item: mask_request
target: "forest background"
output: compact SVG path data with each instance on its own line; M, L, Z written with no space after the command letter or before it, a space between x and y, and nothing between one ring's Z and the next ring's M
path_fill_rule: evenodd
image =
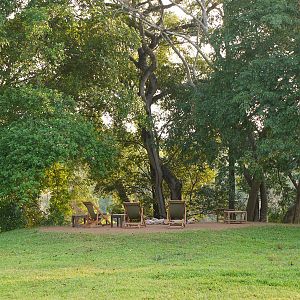
M73 208L79 205L84 198L97 201L101 198L113 198L112 209L117 212L125 200L140 200L146 208L147 214L163 219L166 215L165 203L169 199L185 199L191 212L204 213L223 207L247 209L249 221L300 222L300 102L299 98L300 48L300 35L299 2L295 0L223 0L112 0L108 1L26 0L1 1L0 10L0 231L43 224L63 224L69 221ZM51 196L46 206L40 205L45 194Z

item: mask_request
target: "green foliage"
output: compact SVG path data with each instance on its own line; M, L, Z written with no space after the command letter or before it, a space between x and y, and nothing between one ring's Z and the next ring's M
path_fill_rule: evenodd
M36 84L38 83L60 91L67 95L71 95L78 103L78 108L85 114L96 119L99 124L104 110L117 117L123 117L130 113L130 104L134 99L135 93L128 89L135 77L128 59L128 54L138 41L137 34L126 25L123 18L115 15L100 2L78 2L79 8L70 4L70 1L38 1L31 1L12 18L3 20L0 32L0 42L3 35L3 43L1 47L0 60L3 66L0 72L1 86L18 85L22 82Z
M33 119L37 120L60 116L66 112L72 113L75 109L75 103L73 99L55 91L41 87L37 88L28 85L16 88L10 87L2 90L0 94L0 105L2 109L0 115L1 125L10 126L11 123L18 121L25 121Z
M149 208L152 203L152 195L149 171L149 167L147 163L146 154L145 150L135 141L133 134L128 133L124 134L121 141L123 140L124 144L119 143L114 146L118 148L118 154L115 161L115 168L104 178L98 182L100 192L104 194L113 194L116 206L115 209L122 207L120 204L128 199L140 201Z
M72 170L68 169L70 177L68 177L69 185L69 190L71 201L70 203L72 207L73 211L80 213L84 209L86 209L82 203L84 201L90 201L96 203L99 196L98 192L96 190L96 184L99 180L108 177L109 172L106 173L104 177L99 178L99 177L95 178L91 177L89 165L85 164L86 165L79 165L73 166ZM113 170L115 168L115 164L112 167ZM108 171L111 171L110 167Z
M62 95L47 89L36 89L27 87L6 90L0 97L0 104L5 108L1 113L0 118L2 122L0 136L0 150L1 154L0 165L0 184L1 190L0 197L12 197L17 200L20 207L37 199L43 186L43 180L46 171L58 162L65 164L87 163L90 167L92 175L96 177L102 177L112 165L112 158L114 154L110 140L100 135L95 129L92 124L76 113L74 109L74 102L67 97L65 102Z
M300 128L299 91L299 25L299 1L289 1L281 0L271 1L267 0L259 1L229 1L223 2L224 16L223 21L211 36L212 43L217 51L214 58L216 70L212 72L206 81L198 84L194 103L198 117L195 121L197 139L204 142L205 149L217 149L221 155L227 154L229 147L235 159L241 167L238 171L242 171L245 165L253 176L261 177L263 173L271 173L278 169L284 172L297 172L299 167L300 143L299 134ZM268 181L268 187L275 189L275 182Z
M274 156L277 148L285 147L291 149L296 149L295 144L300 140L292 134L299 131L299 114L298 101L299 93L297 75L299 71L299 56L296 51L300 23L297 15L298 7L298 2L281 0L275 1L224 1L224 26L217 30L214 37L219 43L219 48L226 56L215 61L219 70L212 75L212 85L210 93L214 98L212 106L207 102L213 121L218 127L221 132L223 140L229 142L243 150L236 154L245 157L247 162L253 154L251 147L250 136L254 137L257 148L256 162L258 158L260 164L266 161L266 153L269 153L270 157ZM243 149L242 145L247 146L249 149ZM288 135L290 142L285 141Z
M123 121L130 114L131 100L136 98L136 91L126 88L134 78L132 70L129 66L128 56L138 39L135 31L129 28L122 17L115 16L100 2L78 1L78 8L66 0L45 1L33 0L25 4L23 1L2 1L0 5L0 60L2 67L0 71L0 147L1 151L0 164L0 199L13 199L22 210L28 226L39 223L37 200L41 191L45 188L45 173L58 163L71 170L84 165L89 171L88 177L100 180L114 164L112 158L116 152L112 133L105 134L101 131L103 114L107 112L116 119ZM59 214L66 210L68 196L65 187L54 197L50 215L55 223L63 221ZM68 180L73 179L73 174L68 174Z
M0 232L14 229L23 227L25 222L24 217L24 216L21 209L17 204L17 203L12 200L8 200L8 202L6 198L2 199L4 198L0 199L0 217L1 215L0 222Z
M49 209L47 213L47 223L52 224L60 225L64 224L66 219L70 219L71 212L71 208L70 204L71 196L69 186L70 171L65 168L62 164L56 163L46 171L45 176L44 185L51 191L51 195Z
M0 16L3 17L7 17L11 15L12 13L16 12L17 9L21 7L22 1L23 0L2 0L0 4Z
M95 197L99 192L112 193L121 199L122 189L131 198L141 200L148 209L152 201L151 178L145 150L138 143L140 131L128 133L128 123L135 124L137 128L150 126L159 132L155 137L163 162L172 168L182 180L184 198L195 199L209 208L225 197L227 172L222 169L228 163L219 159L227 155L229 146L240 166L248 166L251 175L267 173L269 186L278 189L272 174L278 169L284 174L299 175L300 147L299 76L300 54L299 5L298 1L275 0L223 1L224 19L209 34L211 43L216 51L212 56L215 69L212 73L201 59L194 59L185 45L175 44L186 57L189 64L195 66L199 81L195 89L182 84L187 78L182 64L174 61L171 46L163 39L154 51L158 61L156 72L162 97L156 103L161 110L155 115L151 126L138 95L139 74L128 58L136 57L141 41L129 18L99 1L76 1L77 6L68 0L53 0L10 1L2 0L0 6L0 138L0 201L14 201L29 225L40 223L37 199L43 189L49 188L53 194L50 214L52 222L61 224L68 214L70 200L78 202L85 197ZM164 16L165 25L170 28L182 25L187 21L171 13ZM214 176L213 167L218 169L215 187L201 190L205 186L209 186ZM81 167L88 172L80 179L75 173ZM63 166L68 174L61 169L56 175L51 173L57 166ZM198 3L184 3L197 12ZM112 120L107 131L104 115ZM47 185L44 176L50 172ZM243 183L239 179L238 184L243 188ZM287 208L282 204L280 210ZM197 40L203 42L201 36Z
M290 179L285 176L287 175L278 171L280 170L275 170L272 172L270 172L268 182L272 186L272 190L270 195L269 210L269 222L282 222L287 211L293 204L295 201L296 193L295 189L291 184Z

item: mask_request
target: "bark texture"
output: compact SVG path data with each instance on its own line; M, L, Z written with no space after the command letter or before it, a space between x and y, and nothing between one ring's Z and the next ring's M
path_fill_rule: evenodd
M256 221L257 219L257 212L258 198L258 194L261 182L258 180L257 179L253 179L249 192L248 200L247 205L247 212L248 220L251 221Z
M246 180L249 186L249 193L247 205L247 213L249 221L256 221L267 222L268 205L267 188L265 182L264 173L260 176L251 176L248 170L245 167L243 171Z
M267 191L266 187L265 180L263 180L260 186L260 192L261 204L260 217L260 221L263 222L267 222L268 220L267 214L268 210L268 202Z
M141 131L141 137L148 156L150 165L154 199L154 207L155 215L159 214L159 217L166 218L165 198L163 192L163 180L165 180L171 192L171 199L181 199L181 182L176 177L168 168L168 167L162 164L159 154L159 147L156 135L151 107L159 98L159 93L158 81L155 72L157 65L157 60L154 52L159 43L161 36L144 30L142 23L139 23L139 30L142 40L142 45L138 50L138 60L131 58L140 73L139 88L139 95L143 101L148 123L140 125Z
M174 200L181 200L182 198L182 184L180 180L172 173L166 165L162 165L163 177L166 182L167 183L170 190L170 198Z
M229 191L229 209L234 209L235 207L235 160L232 152L229 148L229 153L228 160L229 164L228 169L228 175L229 181L228 179Z
M298 185L296 197L294 213L293 223L298 224L300 223L300 185L298 182Z
M154 203L157 204L158 211L159 215L159 217L165 218L166 216L165 202L163 192L162 186L163 180L163 174L160 162L160 160L158 152L156 148L153 144L153 139L150 132L146 130L143 127L142 132L142 139L147 152L151 169L153 173L153 177L152 181L154 197Z
M284 220L282 220L286 223L289 223L300 224L300 180L296 181L295 178L294 180L290 174L289 176L296 190L296 195L295 202L288 210L284 217Z

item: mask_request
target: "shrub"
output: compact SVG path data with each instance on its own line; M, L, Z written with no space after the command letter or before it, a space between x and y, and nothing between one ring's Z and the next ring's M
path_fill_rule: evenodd
M18 205L18 204L13 201L5 201L2 199L0 199L0 217L1 215L0 222L0 232L5 231L11 230L19 228L24 227L25 223L25 222L22 210Z

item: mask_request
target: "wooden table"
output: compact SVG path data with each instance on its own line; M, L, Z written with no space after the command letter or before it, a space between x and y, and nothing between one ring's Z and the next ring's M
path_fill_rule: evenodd
M79 220L82 219L83 219L84 224L86 224L88 216L87 214L74 214L76 215L72 215L72 227L76 227L79 226Z
M247 211L237 210L224 210L224 223L229 223L227 224L234 223L243 223L247 222Z
M117 227L122 227L123 222L125 219L125 214L113 214L112 212L111 217L111 227L113 227L113 219L116 219L117 223Z

